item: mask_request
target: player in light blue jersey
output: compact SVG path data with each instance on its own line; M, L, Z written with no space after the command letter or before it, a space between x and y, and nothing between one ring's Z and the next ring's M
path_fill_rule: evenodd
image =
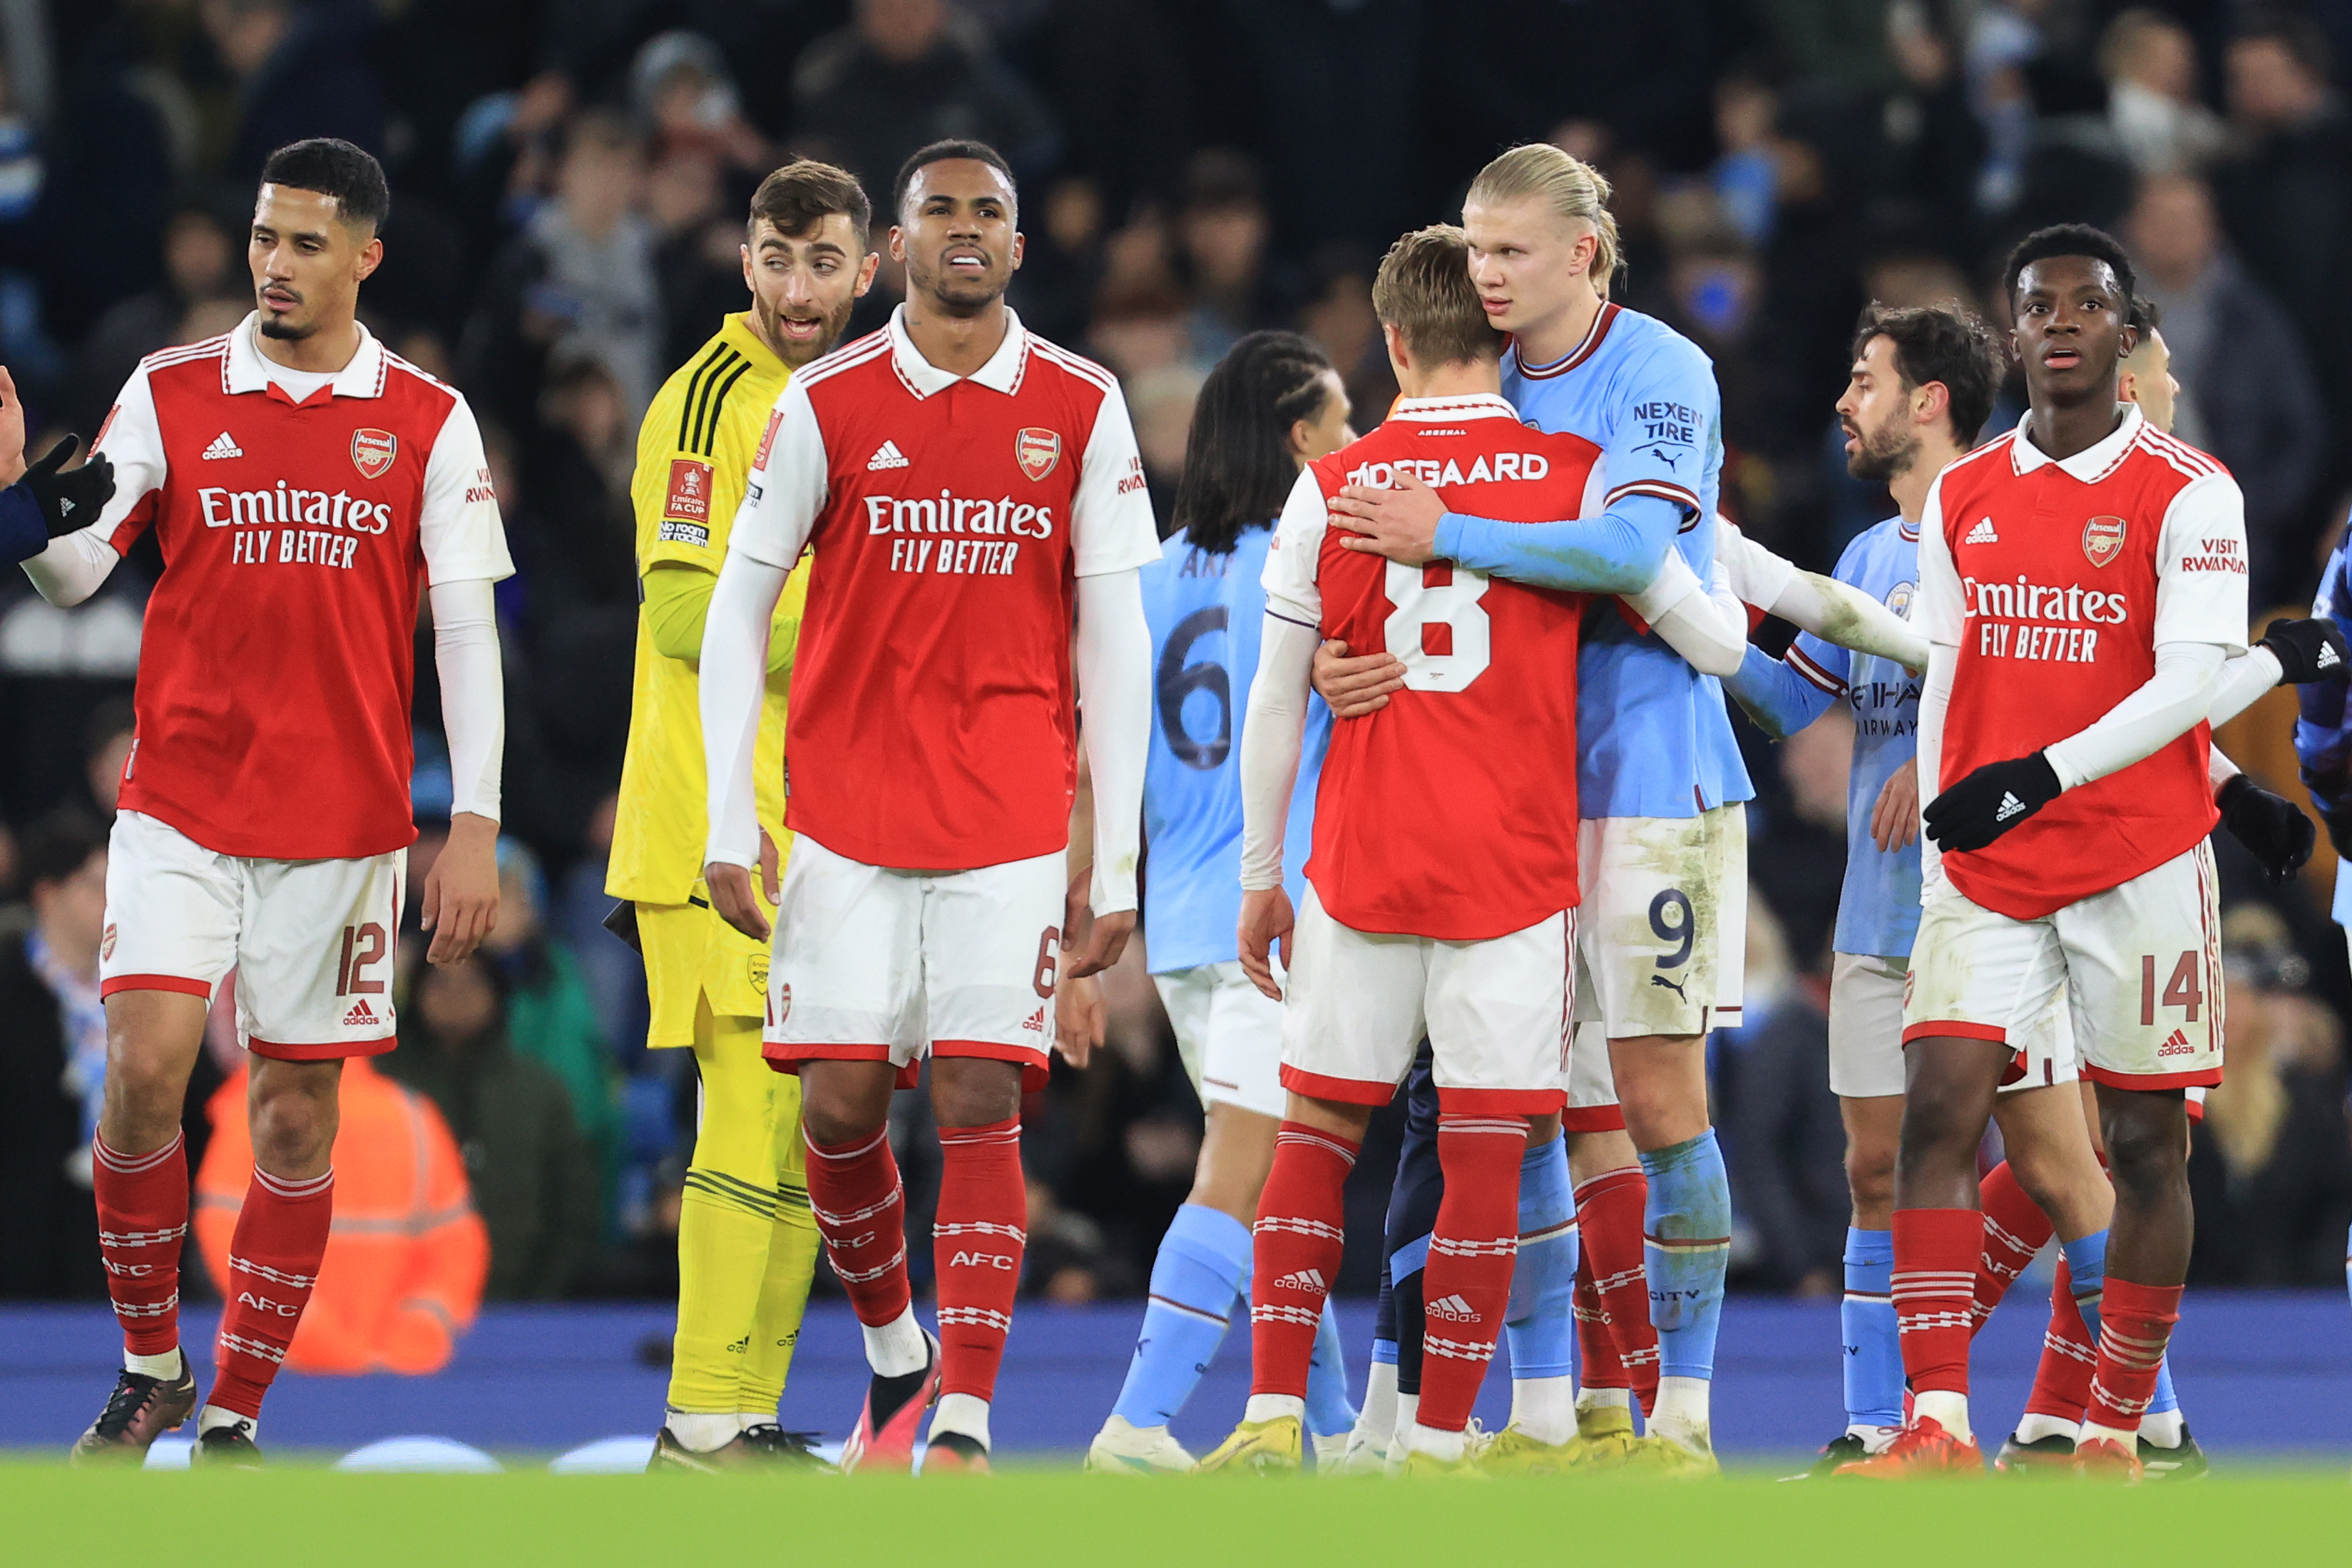
M1659 637L1630 606L1595 612L1579 661L1582 903L1579 915L1578 1048L1570 1056L1565 1161L1540 1190L1562 1194L1639 1169L1648 1183L1641 1239L1583 1231L1598 1275L1621 1285L1646 1277L1649 1315L1658 1330L1658 1386L1647 1447L1629 1451L1631 1389L1587 1386L1576 1404L1571 1446L1548 1391L1520 1380L1522 1338L1513 1333L1514 1418L1495 1453L1528 1470L1637 1457L1673 1469L1713 1469L1707 1396L1729 1231L1728 1183L1707 1115L1703 1045L1709 1028L1738 1021L1746 894L1744 802L1752 795L1716 681ZM1671 559L1700 580L1717 580L1714 513L1721 455L1712 366L1699 349L1662 324L1606 298L1617 250L1605 180L1556 147L1531 144L1503 154L1477 176L1465 205L1473 277L1491 321L1514 335L1503 390L1535 427L1582 436L1601 452L1578 517L1547 525L1507 525L1446 513L1432 489L1401 478L1397 490L1343 492L1332 519L1360 536L1347 543L1412 565L1439 558L1538 584L1640 595ZM1769 588L1733 587L1742 597L1852 637L1894 621L1862 597L1743 546L1764 562ZM1339 658L1318 657L1317 688L1329 697L1355 680L1353 715L1379 706L1392 660ZM1522 1212L1522 1234L1543 1234L1552 1215ZM1566 1316L1529 1299L1529 1318L1539 1325ZM1894 645L1918 648L1916 637L1893 624ZM1623 1295L1592 1310L1625 1312ZM1565 1394L1568 1378L1538 1379Z
M1278 1078L1282 1008L1243 977L1237 948L1243 810L1238 774L1242 722L1265 622L1264 570L1274 522L1303 466L1352 441L1348 397L1324 353L1295 332L1256 332L1238 341L1205 381L1196 408L1174 514L1180 529L1140 576L1155 659L1155 726L1146 774L1144 925L1151 970L1207 1120L1193 1186L1158 1249L1141 1334L1117 1406L1087 1453L1088 1469L1117 1473L1185 1472L1194 1461L1168 1430L1223 1341L1234 1306L1249 1302L1253 1221L1286 1100ZM1327 1307L1311 1366L1306 1421L1321 1463L1335 1459L1355 1420L1335 1318ZM1297 897L1310 841L1315 783L1329 737L1330 712L1312 702L1292 811L1286 876Z

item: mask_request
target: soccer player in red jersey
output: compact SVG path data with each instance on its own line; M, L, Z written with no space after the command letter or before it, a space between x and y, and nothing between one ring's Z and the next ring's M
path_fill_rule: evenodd
M907 267L908 298L886 328L802 369L780 396L735 525L706 625L700 688L711 822L706 878L719 913L748 935L769 936L748 880L758 852L751 759L771 612L803 549L815 550L791 694L787 824L797 835L776 924L765 1052L775 1069L801 1074L811 1202L831 1260L862 1322L873 1380L843 1464L907 1469L922 1414L936 1397L926 1469L985 1469L991 1401L1013 1305L1024 1239L1025 1193L1019 1155L1021 1094L1045 1081L1058 986L1114 963L1134 925L1141 800L1150 720L1150 641L1137 570L1160 550L1124 398L1109 372L1026 331L1003 297L1022 254L1014 185L1002 156L977 142L943 141L914 153L896 182L891 253ZM893 1087L910 1087L927 1053L944 1163L934 1237L940 1338L920 1329L909 1305L902 1190L885 1124ZM1066 901L1065 857L1076 769L1074 697L1081 699L1095 805L1090 936L1064 961L1062 941L1089 900Z
M300 1320L330 1233L341 1061L393 1050L392 960L414 828L409 794L413 640L420 590L429 591L456 800L449 841L428 875L422 904L436 963L463 958L494 923L502 703L491 585L512 570L474 418L460 394L391 354L355 319L357 289L379 265L389 192L375 159L347 142L317 139L278 149L265 163L247 250L257 309L228 335L149 356L125 385L96 443L118 483L94 526L61 537L25 568L51 602L72 604L92 593L141 532L155 529L166 565L148 603L136 699L138 724L110 843L101 969L110 1051L93 1171L102 1254L127 1348L115 1391L73 1456L132 1459L195 1408L195 1381L177 1336L178 1261L190 1205L180 1113L215 987L236 967L239 1032L253 1058L248 1104L257 1165L231 1245L215 1383L199 1417L199 1461L251 1466L260 1404Z
M1937 791L1922 814L1932 853L1906 998L1906 1094L1896 1174L1893 1291L1915 1418L1885 1456L1844 1466L1840 1473L1887 1478L1980 1468L1966 1400L1972 1291L1985 1237L1974 1155L2016 1049L2067 1006L2083 1073L2095 1084L2116 1190L2100 1340L2075 1464L2085 1472L2137 1476L2136 1438L2177 1313L2191 1236L2183 1090L2220 1081L2222 1046L2207 721L2225 660L2244 650L2246 567L2242 495L2219 463L2149 426L2137 407L2117 403L2118 365L2134 346L2132 267L2121 246L2098 230L2070 225L2029 235L2006 269L2032 407L2020 427L1951 465L1936 479L1922 516L1919 619L1934 650L1922 702L1920 771ZM2308 622L2264 637L2288 680L2309 678L2322 648Z
M1519 1174L1530 1121L1564 1106L1570 962L1578 900L1576 664L1584 595L1513 583L1438 559L1416 567L1379 558L1328 524L1330 500L1351 484L1383 489L1409 472L1468 510L1533 522L1576 513L1602 449L1582 437L1528 429L1500 394L1501 336L1486 320L1468 276L1464 232L1439 225L1401 238L1381 265L1373 295L1403 396L1376 432L1305 469L1278 525L1266 569L1267 623L1243 734L1242 963L1263 990L1286 998L1281 1076L1290 1102L1254 1228L1253 1392L1244 1421L1200 1469L1286 1470L1300 1464L1303 1397L1318 1322L1342 1256L1342 1187L1373 1110L1393 1096L1425 1031L1434 1050L1439 1158L1446 1179L1425 1270L1426 1356L1405 1469L1426 1474L1466 1467L1465 1427L1503 1323L1517 1244ZM1403 685L1382 711L1335 729L1318 791L1305 906L1295 915L1282 885L1283 841L1314 655L1325 636L1401 657ZM1267 951L1278 940L1288 972L1279 984Z

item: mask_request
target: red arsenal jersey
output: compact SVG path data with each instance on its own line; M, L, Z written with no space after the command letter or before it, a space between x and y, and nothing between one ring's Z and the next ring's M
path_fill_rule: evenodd
M299 399L287 388L321 381L276 366L258 352L252 317L230 334L150 356L126 383L94 446L115 463L119 488L94 531L120 552L153 528L165 565L146 608L136 695L137 727L120 805L159 819L219 854L277 860L355 858L391 852L413 841L411 693L419 593L425 582L503 579L512 570L476 424L460 394L387 351L364 329L351 364Z
M2090 726L2152 677L2159 643L2212 643L2234 653L2245 648L2248 580L2241 493L2220 463L2148 425L2134 405L2112 435L2075 456L2053 461L2033 445L2023 425L1945 468L1931 490L1922 519L1919 623L1939 657L1954 660L1948 706L1940 726L1937 791L1984 764L2029 755ZM2034 919L2171 861L2209 835L2217 820L2208 774L2210 728L2202 724L2138 763L2067 791L1982 851L1941 854L1942 874L1974 903L2017 919Z
M1304 471L1277 526L1265 573L1269 613L1316 626L1359 655L1386 649L1406 664L1405 686L1378 713L1335 727L1318 789L1307 876L1331 916L1354 929L1467 941L1517 932L1578 903L1576 671L1583 595L1526 586L1440 560L1413 568L1342 547L1345 531L1328 528L1328 499L1350 484L1386 488L1404 467L1438 490L1450 510L1507 521L1546 522L1585 515L1600 447L1576 435L1536 432L1499 396L1402 400L1376 431Z
M1110 372L1026 331L1009 309L1003 342L980 371L961 378L929 364L905 332L902 308L888 326L797 371L778 399L729 548L785 570L809 547L814 557L791 684L787 739L787 825L838 853L874 865L913 870L970 869L1063 850L1076 775L1072 643L1076 577L1133 570L1159 557L1157 533L1124 401Z

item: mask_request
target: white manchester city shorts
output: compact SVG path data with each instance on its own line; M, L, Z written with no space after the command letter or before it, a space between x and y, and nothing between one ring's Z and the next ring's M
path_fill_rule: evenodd
M100 950L101 994L137 990L175 991L209 999L220 980L235 968L238 1031L248 1049L258 1055L297 1061L377 1054L394 1049L396 1028L391 985L404 888L405 852L361 858L291 862L231 857L205 849L162 821L133 810L119 811L110 836L105 924Z
M2081 1073L2094 1082L2145 1091L2219 1083L2223 1065L2223 1005L2216 880L2209 844L2201 844L2137 877L2034 920L2020 921L1984 908L1944 883L1923 907L1906 1003L1904 1038L1975 1038L2028 1046L2062 1006L2069 1014Z
M1219 1102L1277 1120L1285 1114L1286 1101L1280 1076L1284 1004L1263 994L1246 977L1237 960L1202 965L1152 976L1173 1029L1181 1057L1203 1106Z
M1563 1106L1569 978L1576 912L1562 911L1519 931L1486 940L1454 941L1352 930L1327 914L1310 883L1298 911L1283 1019L1281 1083L1300 1094L1349 1103L1384 1105L1406 1077L1423 1035L1432 1042L1439 1101L1445 1111L1535 1115Z
M1747 841L1744 804L1730 802L1690 818L1588 818L1580 826L1579 864L1581 887L1576 1021L1603 1024L1608 1038L1696 1035L1741 1024L1747 904Z
M783 875L770 972L764 1054L782 1071L810 1059L887 1060L898 1068L901 1086L911 1086L925 1053L1012 1061L1022 1067L1025 1091L1042 1087L1049 1071L1067 870L1064 852L966 871L900 871L851 861L803 834L797 836Z
M1833 953L1828 1030L1831 1091L1842 1098L1900 1096L1906 1092L1903 1001L1909 959ZM2066 1008L2054 1006L2041 1027L2011 1030L2010 1041L2018 1051L2002 1092L2076 1082L2077 1065Z

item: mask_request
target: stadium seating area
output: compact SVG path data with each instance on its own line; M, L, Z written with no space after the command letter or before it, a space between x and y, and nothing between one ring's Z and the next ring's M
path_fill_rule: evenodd
M1960 298L1999 316L1990 258L2037 224L2091 220L2126 238L2165 316L2186 407L2179 431L2245 479L2257 609L2305 602L2352 488L2352 128L2330 58L2352 65L2352 5L2273 14L2216 0L2126 11L2105 0L1828 4L1828 0L1659 0L1633 8L1496 0L1471 30L1420 0L724 0L371 5L362 0L83 0L13 8L0 37L0 350L43 433L94 433L139 355L226 329L249 308L241 226L263 153L296 135L346 135L383 157L395 192L383 270L363 298L370 326L407 358L461 386L480 413L520 572L500 590L508 687L506 915L481 970L497 1012L409 1006L404 1049L499 1071L518 1101L562 1110L457 1131L491 1145L528 1122L541 1145L484 1155L561 1161L583 1175L540 1205L488 1212L492 1299L667 1298L695 1090L685 1052L646 1053L642 975L600 924L636 610L627 486L637 420L655 386L742 298L735 246L751 184L791 152L823 152L881 189L904 153L939 133L985 136L1020 167L1029 254L1013 298L1032 325L1120 373L1163 526L1204 370L1245 330L1294 325L1326 346L1367 422L1393 396L1369 300L1372 264L1395 233L1453 211L1469 172L1509 141L1554 138L1610 174L1630 261L1622 296L1688 333L1713 355L1725 398L1726 504L1757 538L1817 570L1889 506L1844 475L1832 416L1859 306ZM100 1298L84 1148L94 1092L85 1017L22 958L26 932L84 917L56 888L86 862L59 849L112 809L152 547L73 612L0 586L0 1296ZM1780 747L1741 729L1756 779L1748 1027L1717 1037L1714 1078L1738 1209L1734 1282L1798 1296L1833 1292L1846 1209L1836 1108L1824 1082L1826 946L1843 853L1844 740L1832 722ZM2352 1148L2343 1115L2352 974L2326 907L2333 852L2277 890L2225 839L2232 1066L2285 1092L2215 1100L2197 1148L2200 1285L2326 1286L2352 1212ZM1192 1171L1201 1120L1135 952L1112 978L1112 1051L1085 1075L1065 1070L1024 1111L1032 1294L1070 1306L1136 1293ZM418 683L417 884L450 800L431 683ZM2275 789L2296 792L2281 694L2242 718L2231 751ZM918 1096L899 1108L918 1276L936 1160ZM1376 1235L1396 1129L1380 1123L1358 1168L1350 1232ZM192 1166L201 1164L208 1103L238 1063L226 1026L188 1101ZM888 267L853 329L877 325L896 298ZM1346 1290L1368 1291L1379 1249L1352 1246ZM2200 1308L2181 1359L2228 1331ZM1106 1389L1132 1321L1103 1336ZM286 1440L300 1433L300 1384L283 1401ZM491 1312L482 1341L529 1321ZM1811 1430L1732 1442L1797 1447ZM1811 1094L1757 1094L1767 1074Z

